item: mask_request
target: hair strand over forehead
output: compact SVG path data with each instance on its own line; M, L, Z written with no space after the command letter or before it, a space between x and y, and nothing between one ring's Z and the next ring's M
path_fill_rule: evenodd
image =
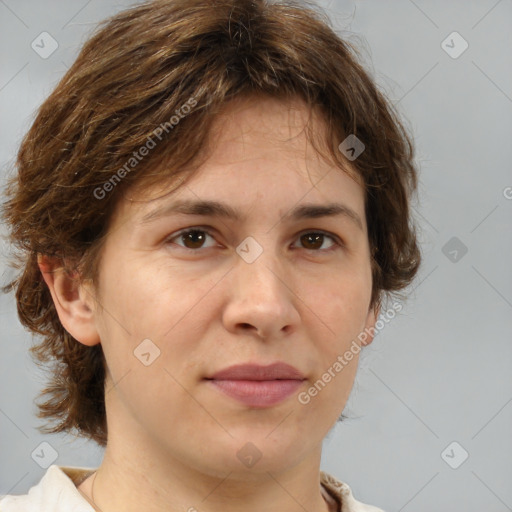
M40 416L58 422L44 432L75 431L105 446L107 437L104 397L105 363L101 345L90 348L78 342L62 326L37 264L38 253L58 258L69 270L80 269L79 278L96 282L102 245L117 203L130 186L148 187L164 181L183 183L206 158L211 125L228 101L238 98L262 95L286 101L297 97L321 114L327 131L323 141L311 129L308 133L313 145L342 170L349 162L337 147L350 134L364 142L366 150L351 164L364 187L369 242L372 254L372 306L378 306L385 294L397 293L411 283L419 268L421 258L410 213L410 200L417 187L413 145L394 107L385 99L357 59L357 49L334 32L324 14L306 2L252 0L159 0L142 3L104 21L84 45L78 57L37 113L36 119L21 143L16 162L17 173L8 183L3 211L17 255L18 274L3 290L15 290L19 317L23 324L44 340L31 350L38 361L54 364L51 382L41 395L49 397L40 407ZM136 159L133 153L148 147L147 157Z

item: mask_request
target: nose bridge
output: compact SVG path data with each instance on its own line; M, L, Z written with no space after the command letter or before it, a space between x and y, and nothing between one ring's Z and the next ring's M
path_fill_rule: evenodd
M255 293L263 295L279 295L283 294L283 277L284 269L279 260L279 252L275 245L272 234L271 233L261 234L254 236L249 236L238 246L237 251L240 258L236 266L237 273L240 273L244 282L243 286L249 286L251 294Z
M233 293L225 314L225 319L228 328L235 329L240 326L251 326L257 330L260 335L268 336L279 333L282 329L295 323L298 318L298 313L295 308L293 300L292 283L287 282L290 278L285 265L281 264L275 238L270 233L265 236L248 237L236 248L239 257L232 272Z

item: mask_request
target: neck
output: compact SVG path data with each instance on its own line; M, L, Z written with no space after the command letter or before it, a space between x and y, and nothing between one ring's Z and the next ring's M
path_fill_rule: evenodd
M278 473L269 471L257 473L242 472L238 474L227 472L221 475L207 474L182 465L176 461L168 462L165 468L149 463L147 459L139 457L131 459L124 456L118 456L112 448L108 447L101 465L97 472L93 475L85 493L98 511L109 512L122 509L126 512L138 511L142 508L147 512L227 512L241 510L252 512L264 510L268 512L302 512L306 510L313 512L328 512L332 510L321 494L319 465L314 465L302 463L290 470Z
M173 438L167 440L159 425L147 424L126 408L114 391L106 396L108 442L103 460L94 482L95 506L102 512L138 512L142 509L146 512L227 512L243 510L247 512L305 512L330 512L321 491L320 468L323 434L318 431L316 443L309 437L305 443L299 426L284 424L270 433L265 429L253 427L247 420L224 430L206 414L204 423L187 423L187 409L183 406L184 418L162 413L164 424L173 425ZM242 453L259 455L258 460L248 468ZM274 426L276 422L263 419L261 424Z

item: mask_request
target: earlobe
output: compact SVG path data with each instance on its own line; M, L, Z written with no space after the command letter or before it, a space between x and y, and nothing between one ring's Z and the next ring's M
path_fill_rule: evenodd
M92 346L101 342L95 325L94 300L90 291L81 283L77 272L71 273L65 269L61 260L38 254L38 266L49 289L61 323L68 333L84 345Z

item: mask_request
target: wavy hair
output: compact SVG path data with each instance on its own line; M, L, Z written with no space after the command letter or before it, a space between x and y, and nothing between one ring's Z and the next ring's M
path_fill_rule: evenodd
M260 94L284 100L297 97L321 113L328 131L322 142L328 158L345 173L348 161L337 146L352 133L366 145L363 153L350 163L364 185L372 273L371 306L380 305L384 295L399 292L413 280L421 260L409 204L418 182L412 140L393 105L385 98L361 64L358 49L334 31L326 14L308 3L296 1L276 2L265 0L155 0L132 7L102 22L83 46L76 60L40 108L17 153L16 173L9 179L2 211L14 250L13 263L18 273L2 290L15 291L18 315L23 325L43 340L30 349L37 363L51 366L50 382L40 395L38 416L54 423L38 429L52 433L73 430L105 447L107 434L104 394L105 364L101 344L91 347L81 344L64 329L38 266L38 254L57 258L70 273L79 269L79 278L97 280L98 262L112 213L126 188L189 178L206 150L211 125L223 106L233 98ZM143 145L150 149L142 160L133 156ZM320 145L311 140L320 153Z

